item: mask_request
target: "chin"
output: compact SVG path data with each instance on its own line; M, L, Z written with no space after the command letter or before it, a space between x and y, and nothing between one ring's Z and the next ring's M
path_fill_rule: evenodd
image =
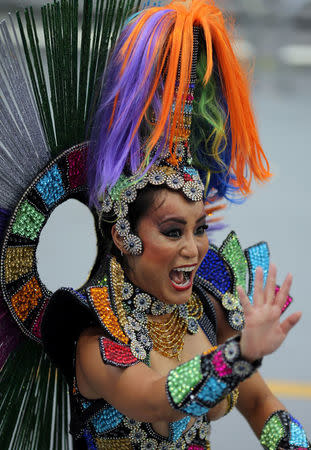
M179 305L187 303L192 293L192 288L190 288L185 291L179 292L174 292L174 294L167 295L166 300L165 298L164 302L170 304L175 304Z

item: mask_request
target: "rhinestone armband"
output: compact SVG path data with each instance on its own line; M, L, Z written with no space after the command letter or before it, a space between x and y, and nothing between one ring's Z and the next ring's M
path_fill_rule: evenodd
M239 335L226 341L225 343L206 352L181 365L170 371L167 379L166 388L169 401L172 407L193 416L201 416L205 414L214 406L227 395L236 388L238 384L251 375L261 365L261 359L251 363L242 358L240 352Z
M269 450L276 450L280 447L287 450L300 449L307 449L311 448L310 443L307 438L302 426L297 420L286 411L282 410L279 410L270 415L266 421L260 436L260 442L264 449Z

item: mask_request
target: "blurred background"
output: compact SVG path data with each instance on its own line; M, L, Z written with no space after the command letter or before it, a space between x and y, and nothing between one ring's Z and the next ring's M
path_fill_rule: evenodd
M240 59L252 75L252 96L263 147L270 162L274 177L268 184L254 187L254 193L242 206L228 206L224 214L226 229L213 235L214 242L219 245L232 228L238 233L242 246L246 247L262 240L269 242L271 259L279 267L279 283L289 270L294 276L292 294L295 301L290 310L300 310L304 313L301 322L291 333L287 341L277 353L265 359L262 372L275 392L284 402L293 415L300 419L311 438L311 373L310 348L311 293L309 288L311 244L310 234L311 228L310 174L311 158L310 138L311 120L311 0L219 0L218 4L235 17L236 25L235 46ZM77 202L71 201L56 210L45 228L38 251L40 275L51 290L66 285L77 287L86 279L96 253L95 237L92 233L92 218L84 207ZM230 448L245 450L259 450L260 446L244 420L235 412L214 425L212 436L212 450L222 450ZM37 14L42 0L16 1L0 1L0 19L5 18L7 11L14 11L32 3Z

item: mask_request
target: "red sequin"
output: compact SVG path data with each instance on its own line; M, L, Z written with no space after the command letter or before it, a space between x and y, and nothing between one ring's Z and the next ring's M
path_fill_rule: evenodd
M41 325L43 316L46 308L49 301L49 299L46 299L37 316L35 320L32 328L32 332L34 336L41 340L42 336L41 335Z
M193 180L190 174L186 173L184 175L184 179L186 182L190 181L194 181Z
M68 155L67 159L69 168L68 173L70 188L73 189L77 188L86 184L86 170L87 148L80 148L82 149L75 150Z
M130 347L125 345L116 343L105 337L100 337L100 346L102 357L105 363L109 364L123 367L127 367L132 365L138 362L138 359L134 357L131 351Z

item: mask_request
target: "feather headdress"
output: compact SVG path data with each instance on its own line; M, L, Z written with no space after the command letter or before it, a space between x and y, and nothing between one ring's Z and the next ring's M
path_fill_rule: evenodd
M125 26L113 52L104 79L104 86L101 103L95 120L89 174L90 194L91 202L96 203L98 192L102 194L114 186L128 163L132 174L148 170L161 156L167 147L174 154L174 138L178 124L182 120L192 70L193 54L194 27L200 28L197 82L206 96L205 103L195 98L192 126L193 135L205 133L205 142L192 146L191 151L194 166L202 171L209 193L215 187L219 196L226 195L227 188L234 187L243 194L249 194L252 179L262 181L270 177L269 166L261 146L249 97L249 84L233 51L223 15L212 0L193 0L192 2L172 1L166 6L149 8L134 16ZM213 108L219 111L218 121L207 109L208 95L213 95ZM150 127L150 114L155 115L154 126ZM220 176L225 189L219 189ZM204 118L209 114L204 130ZM220 133L214 131L220 123Z

